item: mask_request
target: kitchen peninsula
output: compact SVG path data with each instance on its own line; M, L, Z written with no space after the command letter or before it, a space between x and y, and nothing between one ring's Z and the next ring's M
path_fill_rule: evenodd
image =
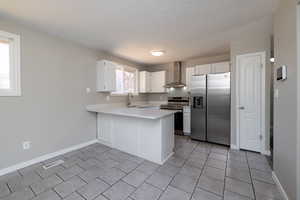
M115 107L112 108L101 105L91 105L86 107L88 111L97 113L97 129L98 139L100 143L125 152L131 154L138 156L145 159L162 165L167 159L173 155L174 141L174 113L177 111L163 110L154 107L146 108L139 108Z

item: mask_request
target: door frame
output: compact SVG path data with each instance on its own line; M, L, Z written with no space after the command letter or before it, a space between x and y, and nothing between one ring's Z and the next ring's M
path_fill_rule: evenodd
M239 99L239 89L240 89L239 85L240 81L240 77L239 60L245 57L258 55L262 57L262 68L260 77L261 79L261 96L260 105L261 114L260 129L262 137L260 147L261 145L260 152L261 154L268 155L270 154L270 151L266 149L266 136L265 123L266 119L265 110L266 88L265 89L266 83L265 85L266 73L266 61L267 63L266 56L266 52L264 51L262 52L251 53L239 55L236 56L236 83L235 81L236 87L236 97L235 95L236 103L236 127L237 149L240 149L240 119L239 108L240 104Z

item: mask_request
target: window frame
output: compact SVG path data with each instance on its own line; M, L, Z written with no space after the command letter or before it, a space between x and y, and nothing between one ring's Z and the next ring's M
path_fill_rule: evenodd
M139 82L139 70L137 68L129 66L122 65L118 66L115 70L122 70L124 74L124 71L129 72L135 73L134 74L135 78L134 82L135 80L135 87L134 91L135 90L132 94L135 96L138 96L139 94L139 90L138 86ZM123 92L123 93L115 91L114 91L109 94L112 96L126 96L130 93L127 92Z
M0 30L0 38L4 38L5 40L9 41L10 45L10 63L9 67L10 71L9 75L10 77L10 85L11 85L9 89L1 89L0 87L0 97L19 96L21 96L21 79L20 58L20 35L18 35Z

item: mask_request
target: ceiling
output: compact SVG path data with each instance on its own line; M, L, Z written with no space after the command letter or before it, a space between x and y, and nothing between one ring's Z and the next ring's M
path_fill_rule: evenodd
M228 37L223 37L222 34L238 27L249 23L263 17L271 15L276 6L277 0L156 0L42 0L1 0L0 9L0 15L18 20L24 23L32 26L38 29L79 43L86 46L104 51L123 58L142 64L154 64L170 62L177 60L184 60L191 57L220 54L229 52L229 41ZM159 57L154 57L149 54L150 50L160 50L162 49L166 51L165 56Z

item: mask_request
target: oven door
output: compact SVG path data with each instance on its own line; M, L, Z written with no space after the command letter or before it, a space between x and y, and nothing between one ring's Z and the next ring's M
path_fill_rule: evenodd
M174 116L174 124L175 134L178 135L184 135L183 130L183 111L181 110L177 110L179 111L175 113Z

